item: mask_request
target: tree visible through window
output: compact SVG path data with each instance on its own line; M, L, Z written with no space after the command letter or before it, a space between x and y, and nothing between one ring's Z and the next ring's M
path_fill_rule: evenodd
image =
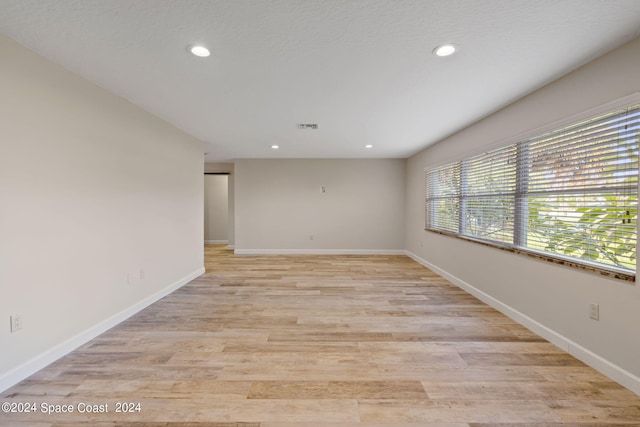
M638 168L638 152L640 128L640 104L589 119L562 129L426 171L426 228L516 249L539 253L632 274L636 267Z

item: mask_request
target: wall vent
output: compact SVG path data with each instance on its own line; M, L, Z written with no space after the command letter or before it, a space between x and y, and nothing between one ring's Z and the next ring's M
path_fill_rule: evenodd
M298 123L297 126L298 129L306 130L307 129L318 129L318 124L312 123L306 124Z

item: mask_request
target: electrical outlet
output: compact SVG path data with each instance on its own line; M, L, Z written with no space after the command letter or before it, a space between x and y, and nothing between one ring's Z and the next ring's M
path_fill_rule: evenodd
M22 329L23 325L21 316L19 315L14 315L10 316L10 329L11 333L13 333L17 332Z
M599 305L597 304L590 304L589 307L589 317L594 320L599 320Z
M140 269L139 272L139 279L142 280L140 281L145 280L145 273L144 269Z

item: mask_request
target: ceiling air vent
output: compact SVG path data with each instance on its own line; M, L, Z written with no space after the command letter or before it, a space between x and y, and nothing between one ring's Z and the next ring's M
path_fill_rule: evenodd
M300 129L304 130L311 129L318 129L318 124L312 123L314 124L305 124L299 123L298 125L297 123L297 128Z

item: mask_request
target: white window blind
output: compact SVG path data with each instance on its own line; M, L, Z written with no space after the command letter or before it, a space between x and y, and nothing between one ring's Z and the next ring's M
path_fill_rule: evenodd
M433 169L426 171L426 228L512 248L630 274L635 274L636 264L638 171L638 151L640 128L640 105L634 105L592 118L561 129Z
M427 175L426 183L427 193L432 196L427 198L427 205L426 210L427 222L434 229L458 233L460 224L460 163L454 163L443 167L431 170Z
M513 241L516 173L516 147L512 145L470 158L462 162L462 166L464 178L461 183L463 208L462 209L464 221L462 229L463 234L479 238L507 242Z

